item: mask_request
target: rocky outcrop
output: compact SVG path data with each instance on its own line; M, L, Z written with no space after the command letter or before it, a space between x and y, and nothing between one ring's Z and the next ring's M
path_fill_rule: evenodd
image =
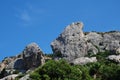
M51 43L51 45L52 49L55 54L56 57L60 57L65 59L69 61L74 60L76 58L78 58L86 55L87 53L87 49L86 51L87 47L87 44L84 38L83 39L84 35L84 34L82 30L83 26L83 23L79 22L75 23L71 23L73 24L67 26L63 32L63 33L60 34L58 38Z
M94 55L100 52L110 51L113 54L119 54L120 52L120 32L116 31L104 32L84 32L82 31L83 25L83 23L79 22L75 22L77 23L73 23L70 25L68 25L65 29L51 44L52 49L54 53L55 59L59 59L63 58L70 62L72 62L76 59L78 58L85 57L87 55Z
M32 43L28 45L27 45L23 52L22 56L25 68L28 69L33 67L37 67L44 64L45 62L43 53L39 47L36 43Z
M0 71L1 69L0 74L3 70L4 69L6 73L6 75L3 74L3 76L11 75L12 74L16 71L18 71L23 73L30 69L33 69L39 66L44 64L45 62L44 55L42 51L36 43L32 43L28 45L27 45L25 49L24 49L22 53L14 57L7 58L6 57L0 65Z
M28 45L27 45L25 49L23 50L22 54L18 55L22 57L17 58L13 61L8 64L6 68L9 69L14 69L23 70L21 69L27 70L31 68L40 66L41 65L45 63L43 62L45 62L43 53L39 47L36 43L32 43Z

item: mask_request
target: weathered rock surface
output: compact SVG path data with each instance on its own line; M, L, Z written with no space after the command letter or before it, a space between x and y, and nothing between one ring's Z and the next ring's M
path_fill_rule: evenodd
M27 70L31 68L40 66L40 65L44 64L45 60L44 62L44 57L43 53L39 47L36 43L32 43L28 45L27 45L25 49L24 49L22 54L21 54L18 56L22 55L21 56L20 58L16 58L15 60L11 62L7 65L7 69L16 69L20 70L24 69Z
M72 24L67 26L63 32L59 35L59 37L54 40L51 44L52 49L55 55L55 59L58 59L63 58L69 61L70 62L71 62L77 58L83 57L89 54L97 54L99 52L105 52L107 50L111 52L113 54L119 54L120 52L120 32L118 31L102 32L87 32L83 33L82 29L83 27L83 23L79 22L75 22L77 23L72 23Z
M24 50L22 55L25 68L28 69L33 67L37 67L44 64L44 62L45 62L43 53L39 47L36 43L32 43L27 46L26 47Z
M5 68L7 68L5 67L9 65L8 64L12 62L17 58L15 57L6 57L0 64L0 72Z
M83 65L88 63L97 62L97 61L96 57L90 57L92 58L85 57L82 57L78 58L74 60L73 61L72 63L76 65Z
M83 39L84 35L82 30L83 26L83 23L79 22L75 23L71 23L73 24L67 26L63 32L63 33L60 34L58 38L51 43L51 45L52 49L55 54L56 57L61 57L69 61L74 60L76 58L78 58L86 55L87 53L87 49L86 51L87 47L87 44L84 38Z

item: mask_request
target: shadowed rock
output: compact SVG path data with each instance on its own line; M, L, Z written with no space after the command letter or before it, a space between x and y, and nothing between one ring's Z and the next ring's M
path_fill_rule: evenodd
M43 53L39 47L36 43L32 43L28 45L27 45L23 52L22 56L23 58L25 68L28 69L33 67L37 67L44 64L45 60L44 62L44 57Z

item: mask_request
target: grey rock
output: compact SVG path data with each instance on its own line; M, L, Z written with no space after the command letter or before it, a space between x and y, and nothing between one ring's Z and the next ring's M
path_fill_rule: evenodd
M16 69L21 70L19 69L24 69L24 64L23 66L24 62L22 58L17 58L17 59L9 63L6 67L6 69Z
M109 60L114 61L118 63L120 63L120 55L111 55L106 58Z
M28 74L23 77L18 80L33 80L28 77L31 75Z
M87 43L87 47L88 51L87 50L88 55L96 55L97 54L99 50L91 43Z
M120 54L120 46L117 50L116 48L116 54Z
M36 43L32 43L28 45L27 45L23 52L22 56L24 57L22 57L23 59L24 64L23 64L27 70L28 69L29 69L33 67L37 67L44 64L45 60L44 59L44 55L42 51Z
M109 50L114 52L115 54L115 52L120 46L120 32L106 32L103 36L103 45L105 50Z
M83 39L84 35L84 34L82 30L83 26L83 23L79 22L75 22L77 23L72 23L72 24L67 26L63 32L63 33L60 34L58 38L51 43L51 45L52 49L55 54L55 57L61 57L69 61L74 60L76 58L82 57L86 55L87 53L87 49L86 51L87 47L87 44L84 38Z
M118 32L114 31L109 31L111 32L103 32L105 33L101 32L102 33L98 32L100 33L94 32L90 32L85 36L88 42L92 43L94 47L95 46L97 48L99 48L99 52L105 52L103 51L108 50L112 52L113 54L117 52L116 51L120 46L120 32L116 31Z
M78 58L74 60L73 61L72 63L76 65L83 65L88 63L97 62L97 61L96 57L90 57L92 58L85 57L82 57Z
M24 49L22 54L21 54L17 56L22 56L20 58L16 57L16 59L10 62L6 67L6 69L12 69L21 70L22 71L27 70L34 67L37 67L44 64L45 60L44 59L44 55L40 48L39 47L36 43L32 43L28 45L27 45L25 49Z
M5 68L10 64L13 64L10 62L15 62L13 61L17 58L15 57L6 57L2 62L1 64L0 62L0 71L1 71ZM13 66L11 65L10 65L11 67Z
M84 37L86 38L88 42L92 43L94 45L98 46L99 44L102 40L102 35L99 34L95 32L90 32Z
M85 35L82 30L83 26L83 23L79 22L75 22L77 23L72 23L72 24L67 26L63 32L51 43L51 45L53 52L55 55L55 59L59 60L59 59L63 58L69 61L70 62L77 58L83 57L89 54L89 55L96 54L100 52L110 51L113 54L119 54L120 52L120 32L118 31L102 32L85 32Z

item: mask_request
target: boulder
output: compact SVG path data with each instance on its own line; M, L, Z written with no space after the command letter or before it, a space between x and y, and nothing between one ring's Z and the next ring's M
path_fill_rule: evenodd
M74 60L73 60L72 64L77 65L83 65L88 63L97 62L97 61L96 57L90 57L92 58L85 57L82 57L78 58Z
M120 63L120 55L111 55L107 57L107 59L113 61L117 63Z

